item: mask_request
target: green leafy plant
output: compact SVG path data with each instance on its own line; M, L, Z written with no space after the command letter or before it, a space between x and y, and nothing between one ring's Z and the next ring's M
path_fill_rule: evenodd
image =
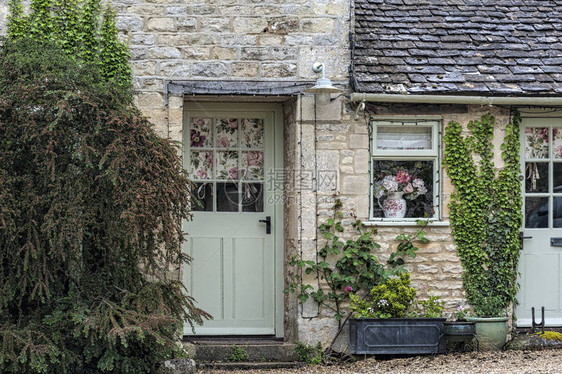
M415 241L428 242L424 229L427 225L427 221L419 222L422 226L414 235L397 235L398 244L396 252L392 253L386 264L380 263L374 252L381 247L374 239L376 229L367 229L360 220L355 220L352 225L353 231L357 236L350 239L344 240L344 227L342 223L343 215L341 211L343 204L338 198L333 209L333 215L329 218L319 228L325 243L318 252L317 260L306 260L299 254L293 256L290 265L302 270L302 274L296 274L293 280L283 292L288 293L297 293L299 301L303 303L312 298L316 302L332 311L338 323L339 329L325 353L325 358L330 356L333 345L342 331L347 320L353 315L346 310L351 295L364 293L393 276L399 275L406 272L403 265L405 256L415 257L418 249L414 244ZM319 287L304 281L303 275L316 275L317 282Z
M231 351L231 352L228 357L229 362L239 362L248 361L249 357L245 350L241 347L236 345L233 345Z
M429 318L437 318L442 317L444 308L444 302L439 297L435 296L429 296L428 300L421 300L417 301L417 309L415 313L416 316L424 317Z
M312 284L304 284L300 275L295 275L295 282L291 283L285 292L296 292L300 301L304 303L310 298L335 312L335 318L340 322L344 315L342 303L348 299L350 292L356 292L370 288L382 280L386 279L391 273L387 271L372 252L381 246L374 241L375 230L365 228L361 221L357 220L352 225L358 235L355 239L342 240L340 236L344 231L341 221L343 215L340 210L343 205L339 199L335 203L333 216L319 227L320 232L325 240L325 244L318 252L318 261L305 260L298 255L292 257L290 265L299 267L307 274L318 274L320 280L326 283L327 289L322 288L316 289Z
M402 267L405 263L405 257L415 258L418 247L414 245L414 239L425 244L430 241L426 238L427 233L425 229L429 223L429 220L418 220L417 224L421 228L414 234L400 234L395 238L399 243L395 251L390 256L387 262L393 269L402 269Z
M405 317L407 312L412 306L417 292L410 284L410 273L402 273L400 277L390 278L383 283L375 286L370 291L370 300L361 299L356 295L351 296L350 310L359 318L400 318Z
M322 364L324 361L324 353L322 349L322 345L319 341L316 346L312 346L305 344L301 342L297 342L297 343L294 349L295 354L299 357L299 361L305 362L311 364Z
M398 318L409 317L413 318L417 317L436 318L441 317L444 309L444 303L438 296L429 296L429 299L416 301L417 291L411 286L410 273L403 273L398 277L390 278L383 283L376 286L371 289L368 298L361 298L356 295L351 295L350 309L356 318Z
M115 22L115 12L108 6L102 13L101 0L31 0L30 14L25 14L22 0L10 0L9 5L10 13L8 17L8 35L10 40L15 40L29 38L34 40L55 43L60 47L67 57L80 63L93 65L99 70L101 78L127 89L132 89L131 67L128 61L129 52L126 44L119 40Z
M463 305L459 305L456 309L453 315L454 315L454 318L458 321L465 321L467 317L471 316L470 315L470 311L468 307Z
M506 126L504 141L501 148L505 166L496 172L493 162L493 147L492 143L495 120L491 114L484 115L479 121L471 121L468 125L469 135L463 136L463 127L458 122L450 122L447 126L444 137L445 148L443 164L455 188L451 196L450 209L450 220L455 243L464 269L463 282L468 301L477 316L490 317L503 315L511 302L515 302L518 287L516 282L520 245L518 236L522 221L522 206L521 187L519 179L519 115L515 113L512 124Z

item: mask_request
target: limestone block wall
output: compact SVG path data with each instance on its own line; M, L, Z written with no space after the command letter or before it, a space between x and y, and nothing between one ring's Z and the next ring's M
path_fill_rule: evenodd
M138 105L165 134L167 124L166 100L163 95L167 81L174 80L309 80L317 78L311 69L312 63L320 59L328 64L328 73L332 79L346 80L349 63L348 43L349 21L349 0L321 1L299 0L282 1L274 0L199 0L195 1L175 0L113 0L112 5L117 10L117 26L130 47L135 86L138 93ZM171 136L177 136L177 129L170 128Z

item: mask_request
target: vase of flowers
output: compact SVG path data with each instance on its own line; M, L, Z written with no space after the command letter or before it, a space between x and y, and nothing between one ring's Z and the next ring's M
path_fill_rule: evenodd
M403 191L399 192L397 191L395 192L390 192L387 194L387 198L383 201L382 206L383 211L386 218L404 218L407 210L406 201L403 197L404 193Z
M404 169L398 169L396 173L384 175L380 180L376 182L374 187L375 196L377 197L379 205L383 211L386 218L404 218L407 211L407 204L406 200L413 200L427 192L424 181L420 178L412 177L408 171ZM380 198L386 195L386 198L381 205Z

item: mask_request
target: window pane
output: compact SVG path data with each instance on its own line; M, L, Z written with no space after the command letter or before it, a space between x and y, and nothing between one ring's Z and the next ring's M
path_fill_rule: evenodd
M549 197L525 197L525 228L548 228L548 212L549 208L548 205Z
M528 193L544 193L548 192L548 163L544 162L539 163L531 162L527 162L525 166L525 191Z
M377 126L376 141L376 148L380 150L428 150L432 149L432 127L416 126Z
M264 144L264 119L250 119L246 118L241 120L242 124L242 131L243 131L241 139L242 147L251 148L263 148Z
M194 188L192 192L192 211L213 211L213 183L195 183Z
M236 180L239 178L238 167L238 152L234 151L227 151L225 152L216 152L216 178L226 180Z
M252 151L250 152L242 152L242 171L244 179L256 180L264 180L263 164L264 166L264 151Z
M229 119L216 119L216 148L229 148L238 146L238 120L233 118Z
M208 118L192 118L190 126L190 145L192 148L199 147L212 147L212 132L211 134L212 126L212 119Z
M562 128L558 127L554 127L553 130L553 158L558 159L562 159Z
M198 152L192 151L190 154L191 172L192 178L197 179L212 179L213 175L213 159L212 152Z
M239 199L238 186L236 183L217 183L217 211L228 212L237 212Z
M424 218L433 217L434 213L433 188L434 188L434 161L407 161L373 160L373 217L402 218L391 213L388 207L403 204L392 204L388 202L385 205L385 200L389 198L394 199L393 195L397 192L405 201L406 207L405 218Z
M263 184L257 183L242 183L242 212L263 212Z
M554 197L553 204L553 227L556 228L561 228L562 226L562 197Z
M525 128L525 158L530 159L541 158L539 159L548 158L548 151L549 141L548 128L544 127L545 128Z
M553 163L553 192L556 193L562 193L562 163Z

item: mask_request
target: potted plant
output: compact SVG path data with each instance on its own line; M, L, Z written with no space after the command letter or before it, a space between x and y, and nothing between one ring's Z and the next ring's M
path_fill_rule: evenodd
M506 315L506 304L490 297L488 298L483 298L481 302L477 303L473 306L476 316L466 317L466 320L475 323L476 334L483 349L492 350L497 350L502 349L506 342L508 330L508 318Z
M454 312L454 320L444 322L444 332L447 342L454 342L459 343L468 342L477 337L476 336L476 323L471 321L467 321L469 314L469 307L460 304ZM477 338L477 346L479 350L479 343Z
M392 278L372 288L368 296L362 299L357 295L352 295L350 306L354 318L350 319L350 349L352 354L403 355L443 353L445 349L445 342L443 334L443 329L445 318L440 318L443 308L443 302L436 297L432 297L428 300L415 302L417 292L410 284L410 273L403 273L398 277Z

